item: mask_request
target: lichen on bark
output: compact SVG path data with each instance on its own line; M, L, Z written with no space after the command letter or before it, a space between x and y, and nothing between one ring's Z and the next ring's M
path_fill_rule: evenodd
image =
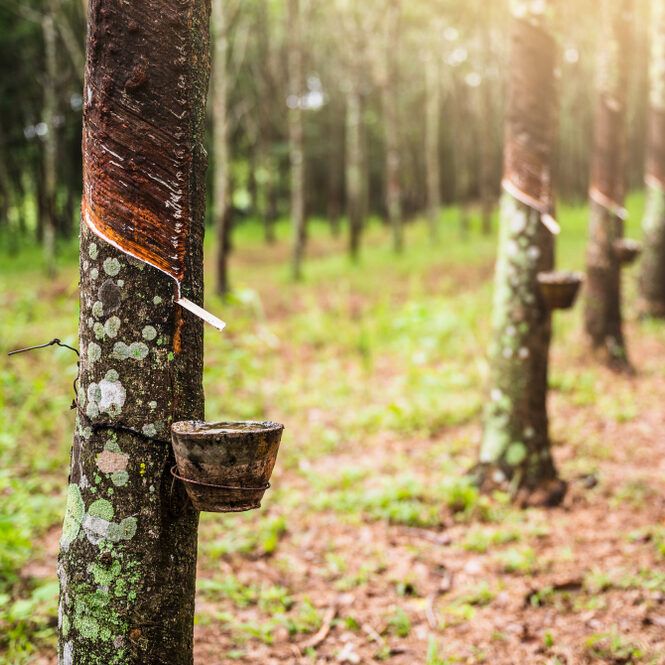
M506 120L506 149L504 157L504 181L507 189L502 198L498 255L495 276L490 362L491 370L489 399L484 414L484 426L478 465L473 472L483 489L505 487L526 501L553 504L562 500L566 484L558 479L550 448L547 405L548 360L551 335L551 313L543 301L538 288L538 273L552 270L554 263L554 239L542 221L543 211L551 209L551 163L556 124L556 89L554 76L556 45L550 32L551 3L513 3L513 22L509 90Z
M81 234L80 335L81 354L76 424L58 570L61 587L59 611L59 662L80 665L191 664L198 515L169 474L172 461L169 432L172 421L203 417L202 362L202 323L175 305L174 281L162 272L125 255L83 225ZM183 296L202 303L202 249L205 152L202 146L205 102L209 69L208 44L209 5L203 0L134 1L122 4L92 0L90 7L84 124L84 165L87 194L94 190L97 203L103 202L107 178L121 178L129 195L126 204L115 200L114 214L123 209L132 227L132 201L148 199L171 223L182 209L191 214L184 271ZM175 209L160 193L162 187L183 192L188 199ZM104 169L98 160L101 153L114 155Z

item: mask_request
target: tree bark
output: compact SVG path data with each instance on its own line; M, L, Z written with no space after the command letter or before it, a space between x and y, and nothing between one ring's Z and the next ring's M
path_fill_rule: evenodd
M404 244L403 233L401 179L401 158L400 151L398 101L399 97L398 66L397 56L399 52L399 27L401 8L399 0L390 0L387 7L386 26L386 75L382 91L384 118L385 148L386 154L386 206L393 239L393 248L396 253L402 253Z
M56 208L57 168L57 134L56 129L57 101L56 82L58 75L56 52L55 7L55 0L49 0L45 8L45 12L42 19L42 30L44 42L45 67L44 90L44 121L47 126L47 132L44 138L43 149L44 203L42 229L42 243L45 267L48 275L52 277L56 271Z
M216 273L216 291L218 295L223 296L229 293L230 287L228 272L228 262L231 245L230 241L232 220L230 212L229 171L230 167L228 137L229 132L228 111L228 76L227 72L228 38L225 5L226 0L212 0L212 21L215 37L212 76L213 155L214 163L214 179L213 192L215 223L217 239Z
M332 235L338 238L340 231L340 222L342 194L342 172L343 156L340 149L342 144L343 126L341 131L337 123L341 114L339 105L331 101L328 105L328 167L327 190L327 215Z
M630 49L632 44L631 18L632 0L603 0L601 23L602 36L598 72L598 85L591 172L589 240L587 250L587 296L585 310L585 327L592 346L610 366L616 369L628 369L629 363L623 331L621 304L621 264L614 248L617 241L622 238L624 225L622 212L625 194L627 139L626 115Z
M441 104L441 91L439 61L436 54L428 54L425 63L426 91L425 140L427 195L430 238L435 242L438 238L438 229L441 206L440 159L439 141Z
M646 173L647 202L643 225L645 239L640 280L641 309L643 314L654 317L665 318L665 4L660 0L651 0L651 37L650 89L648 151Z
M361 237L364 224L363 209L363 199L362 136L362 101L356 85L351 83L347 92L346 119L346 177L347 211L349 223L349 252L351 259L356 262L359 258Z
M288 23L290 36L288 60L289 92L289 131L291 174L291 211L293 235L292 275L295 280L302 279L302 264L304 257L306 242L304 139L303 114L301 101L304 90L303 54L302 35L302 14L299 0L288 0Z
M550 449L547 407L548 358L551 333L551 315L540 297L537 280L538 272L551 270L554 264L554 245L551 232L542 224L540 211L527 203L528 197L541 202L544 208L551 202L550 179L553 142L556 129L556 90L554 76L556 48L548 17L552 3L546 2L541 14L528 2L513 19L509 89L506 122L506 151L504 157L504 181L511 183L516 193L504 193L500 217L500 235L495 280L492 344L490 349L491 383L490 399L486 408L477 480L487 489L508 484L515 493L522 493L535 503L555 503L562 498L565 485L558 480Z
M201 321L174 305L176 290L170 276L129 257L97 236L84 224L81 231L80 276L80 361L75 432L60 557L59 655L62 665L192 665L192 651L198 515L171 476L170 426L173 421L204 417L202 378L203 334ZM157 210L174 228L190 216L182 295L201 305L203 297L203 223L206 158L203 139L209 67L209 4L204 0L134 0L121 4L92 0L89 7L84 117L84 220L93 202L133 228L136 211ZM121 200L108 194L120 182L127 197Z

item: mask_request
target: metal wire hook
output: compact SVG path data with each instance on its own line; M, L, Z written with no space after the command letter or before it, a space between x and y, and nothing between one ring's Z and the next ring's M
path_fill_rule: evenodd
M8 352L8 356L12 356L28 352L35 350L47 348L56 345L60 347L68 349L76 353L76 354L80 359L80 354L77 349L64 343L60 339L56 338L49 342L39 345L32 346ZM77 406L79 371L73 383L74 397L71 407L73 411ZM77 361L77 366L80 372L80 365Z
M68 349L76 353L80 358L80 354L78 350L64 343L60 339L56 338L49 342L39 345L32 346L12 351L8 353L8 356L11 356L49 347L55 345Z

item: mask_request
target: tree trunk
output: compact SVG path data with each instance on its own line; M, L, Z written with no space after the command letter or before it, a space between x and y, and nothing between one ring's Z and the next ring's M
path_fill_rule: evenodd
M214 58L212 74L213 155L214 163L214 180L213 191L215 223L217 240L216 273L216 293L222 297L230 292L228 273L228 261L230 249L231 221L229 191L229 171L230 167L228 137L228 77L227 73L228 39L225 6L226 0L212 0L212 20L215 37L214 44Z
M363 199L362 142L362 102L356 86L351 82L347 95L346 118L346 176L347 210L349 225L349 253L352 260L357 261L359 257L361 236L364 224L363 211Z
M172 477L171 422L204 417L202 380L203 334L200 321L174 305L175 283L165 274L124 254L82 225L80 261L80 367L75 434L60 557L59 655L62 665L146 665L151 664L192 665L192 651L198 515ZM84 220L90 213L92 204L131 229L139 213L161 214L173 229L191 216L191 230L184 253L186 264L182 295L201 305L203 296L203 222L206 157L203 142L209 63L208 37L209 5L203 0L134 0L120 4L91 0L89 14L84 119ZM125 200L112 194L121 182Z
M660 0L652 0L651 35L650 94L648 152L646 173L647 205L643 223L645 242L640 279L641 311L648 316L665 318L665 51L663 47L665 40L665 4Z
M42 20L42 30L44 42L45 67L44 90L44 121L48 129L43 141L44 215L42 226L42 242L45 267L48 275L52 277L56 271L56 213L57 163L57 136L56 129L57 101L56 82L58 75L56 52L55 7L54 0L48 0Z
M480 157L479 182L481 205L481 232L485 235L489 235L492 230L492 219L495 203L495 188L498 183L493 182L494 164L494 138L490 119L494 117L494 113L492 101L491 81L486 74L482 80L479 92L481 106L480 117ZM489 49L489 43L484 47Z
M274 177L275 165L269 153L269 146L271 142L267 141L259 127L257 139L257 162L263 174L260 185L261 194L256 196L260 202L259 211L263 224L265 242L269 245L275 244L276 239L274 226L276 219L275 184Z
M550 449L547 407L548 357L551 334L551 315L539 295L537 277L539 272L551 270L554 263L554 245L552 236L541 220L542 210L551 209L550 173L556 122L556 91L554 79L556 47L549 22L550 2L540 13L530 5L513 18L509 90L506 124L506 150L504 158L504 180L507 190L503 197L500 218L500 235L495 280L492 345L490 349L491 377L490 399L485 412L478 478L485 489L506 484L535 503L555 503L562 498L565 485L558 480Z
M393 248L396 253L402 253L404 244L403 233L401 181L400 170L401 166L398 105L399 98L398 65L397 56L399 52L399 25L401 9L399 0L390 0L387 7L386 26L386 77L382 91L383 104L386 160L386 206L393 239Z
M327 215L332 235L338 238L340 231L341 202L342 196L342 167L343 157L340 153L340 146L342 139L338 124L338 120L341 113L338 105L331 102L329 106L328 122L329 142L328 148Z
M292 273L295 280L302 279L302 266L306 242L304 137L303 114L301 101L304 91L304 84L302 30L302 14L299 0L288 0L288 23L290 35L288 65L289 87L289 129L291 176L291 210L293 233Z
M601 5L602 43L598 73L598 90L591 169L589 241L587 251L587 299L585 309L585 326L592 345L609 365L616 369L629 369L629 364L623 332L621 305L621 264L614 248L616 242L623 237L623 205L625 194L627 139L626 112L630 49L632 45L630 19L632 0L603 0Z
M428 213L428 218L430 230L430 238L435 242L438 238L438 229L441 206L440 175L440 155L439 144L441 101L441 94L439 60L436 53L433 55L429 54L425 62L426 92L425 137L426 170Z
M472 110L469 103L469 89L464 81L456 81L455 85L457 105L455 118L457 129L455 133L454 148L456 197L459 207L459 227L460 237L466 241L469 237L471 224L470 211L471 166L473 153L476 143L472 134L473 128Z

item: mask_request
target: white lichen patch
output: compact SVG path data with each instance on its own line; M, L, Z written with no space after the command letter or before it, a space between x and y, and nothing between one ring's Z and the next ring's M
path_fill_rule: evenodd
M87 353L87 358L91 365L98 361L101 357L101 347L97 344L95 342L91 342L88 346Z
M157 428L156 427L153 423L149 423L149 424L144 425L142 429L143 434L148 437L152 437L156 436L157 432Z
M61 538L60 545L63 551L67 551L78 535L82 524L84 513L84 504L79 486L75 484L70 484L68 488L66 509Z
M161 297L159 296L155 296L153 299L153 303L154 305L158 305L162 303L163 301Z
M154 326L149 325L144 327L142 332L142 336L145 340L150 341L154 340L157 336L157 331Z
M129 349L129 353L130 357L136 360L142 360L146 358L149 354L149 348L145 343L141 342L135 342L130 345Z
M119 331L121 326L121 322L120 318L116 316L112 316L106 321L104 325L104 329L106 334L109 338L113 338L117 337Z
M74 661L73 643L70 641L64 644L62 651L61 665L73 665Z
M98 246L94 242L89 245L88 250L88 255L92 260L96 260L98 257Z
M121 264L117 258L108 258L104 261L103 266L104 271L109 277L114 277L118 275L121 269Z
M93 327L93 332L95 337L98 341L102 341L106 338L106 333L104 327L100 322L96 322Z
M135 342L129 345L129 346L123 342L117 342L114 346L111 356L117 360L126 360L130 358L137 360L143 360L149 355L149 349L145 343L141 342Z
M99 276L99 271L97 268L93 268L90 272L90 276L93 280L97 280Z
M125 403L127 395L124 386L120 383L118 373L114 370L110 370L106 375L104 379L98 383L91 383L88 387L87 395L88 401L86 412L89 417L93 418L97 416L101 413L106 413L112 416L116 416L120 414Z

